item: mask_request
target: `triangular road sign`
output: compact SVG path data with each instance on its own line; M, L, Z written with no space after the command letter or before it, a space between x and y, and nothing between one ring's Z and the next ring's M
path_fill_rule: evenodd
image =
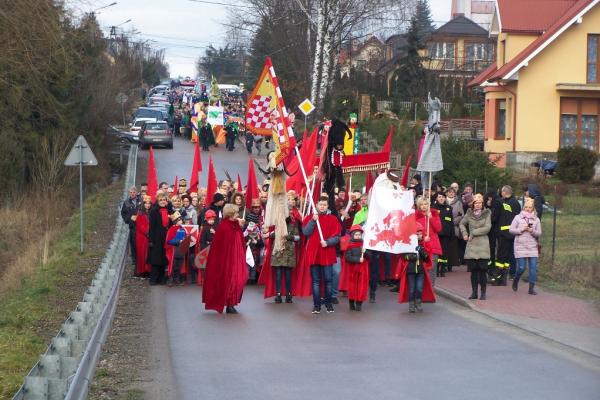
M94 166L98 165L97 159L91 150L87 142L81 134L77 139L74 145L64 163L65 166L78 166L81 164L84 166Z

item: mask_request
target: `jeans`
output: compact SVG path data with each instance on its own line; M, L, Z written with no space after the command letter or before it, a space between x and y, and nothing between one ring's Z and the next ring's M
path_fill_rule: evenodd
M409 302L413 302L416 300L421 300L422 296L424 280L424 273L417 274L407 274L409 289Z
M383 257L384 263L384 270L385 278L389 279L391 272L391 254L389 253L377 251L371 251L371 257L369 261L369 268L370 274L369 285L371 293L375 293L377 288L378 280L379 282L380 257Z
M291 293L292 289L291 278L292 268L288 267L274 267L275 273L275 281L276 293L281 294L281 283L282 271L285 277L285 281L286 289L287 293Z
M331 297L333 274L333 270L332 266L312 265L311 268L312 288L313 296L313 303L315 307L321 307L321 293L320 289L321 283L321 274L324 281L324 285L325 291L324 296L325 304L327 305L331 304Z
M341 271L341 258L337 256L336 261L336 262L333 266L332 286L331 297L335 299L338 295L339 291L339 279Z
M523 274L528 263L529 269L529 274L528 281L531 283L537 283L537 269L538 257L525 257L523 258L516 258L517 265L516 276L519 277Z

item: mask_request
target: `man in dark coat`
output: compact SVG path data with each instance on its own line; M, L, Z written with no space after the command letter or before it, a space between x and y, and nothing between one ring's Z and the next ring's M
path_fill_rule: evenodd
M535 184L528 184L524 189L524 196L534 199L534 205L536 212L537 216L541 221L543 212L543 206L545 202L545 198L541 193L540 189L538 185L534 183Z
M135 221L137 213L140 203L140 198L137 192L137 188L133 185L129 190L129 195L128 199L124 201L121 210L121 216L124 222L128 225L129 229L129 244L132 264L135 268L136 262L135 237Z
M513 218L521 212L521 207L519 203L513 195L512 186L504 185L501 190L502 200L497 203L497 213L498 229L497 233L498 239L497 255L495 264L496 270L495 276L491 280L493 284L506 287L508 275L514 276L516 267L516 262L514 256L514 237L509 231Z

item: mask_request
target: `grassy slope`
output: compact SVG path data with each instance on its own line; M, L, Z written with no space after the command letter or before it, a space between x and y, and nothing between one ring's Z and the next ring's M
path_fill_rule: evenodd
M0 300L0 399L9 399L22 383L24 376L46 349L49 341L40 327L40 320L58 327L67 315L57 315L49 300L53 296L62 296L61 288L70 285L69 274L80 268L80 258L90 256L89 252L79 255L79 214L75 214L65 228L61 238L52 246L48 263L45 267L40 267L35 275L27 278L21 289L7 293ZM111 192L120 188L120 183L89 197L85 204L84 214L86 241L90 238L98 220L103 216ZM82 297L84 288L77 286L74 290L80 291Z

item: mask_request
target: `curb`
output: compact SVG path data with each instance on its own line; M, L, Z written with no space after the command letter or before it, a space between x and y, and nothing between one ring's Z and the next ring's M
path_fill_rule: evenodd
M594 357L596 359L600 359L600 355L588 351L573 345L547 336L539 332L501 318L486 311L481 309L462 297L446 289L434 287L435 293L441 297L443 297L459 305L497 321L518 329L528 333L568 348L568 349L583 353L588 356Z

